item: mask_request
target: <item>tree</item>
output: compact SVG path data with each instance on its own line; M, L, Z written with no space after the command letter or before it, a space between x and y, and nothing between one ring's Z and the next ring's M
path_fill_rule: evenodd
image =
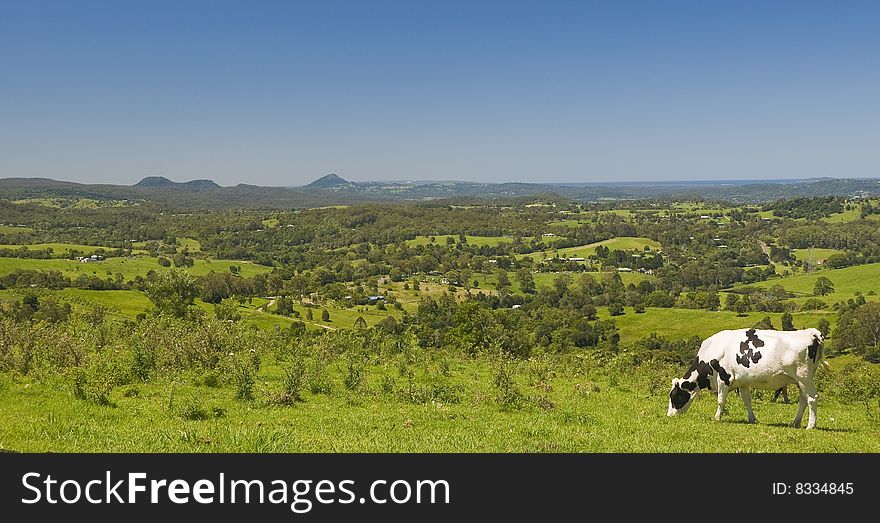
M354 328L357 330L362 330L367 328L367 324L365 320L362 316L358 316L354 323ZM329 315L328 313L328 317L329 319Z
M830 322L825 318L821 318L818 323L817 327L820 332L824 338L828 338L830 336L831 332Z
M190 267L194 266L194 260L188 256L188 251L184 251L174 255L173 258L174 266L179 268Z
M813 294L819 296L824 296L830 294L834 292L834 286L832 282L826 277L823 276L818 278L816 282L814 287Z
M145 289L145 293L153 303L158 313L171 315L180 318L187 317L198 293L198 288L194 279L186 272L173 269L168 272L155 278Z
M510 285L510 281L506 271L500 269L496 271L496 288L501 296L506 295L509 289Z
M609 311L611 316L618 316L624 314L624 307L622 303L615 301L609 305Z
M711 311L716 311L720 306L720 299L717 293L712 293L708 294L703 304L704 308Z
M867 302L856 307L846 309L840 314L834 334L834 348L838 353L851 348L855 353L860 354L870 361L880 359L880 302Z
M329 322L330 320L330 314L328 310L327 309L323 309L321 313L321 318L323 322Z
M214 305L214 314L217 319L223 321L239 321L242 316L239 310L239 306L237 301L233 299L225 299Z
M751 309L751 301L748 295L745 295L734 304L734 309L738 316L745 316Z
M518 282L522 291L527 294L533 294L536 289L535 281L533 276L531 270L527 268L522 268L517 271L516 276Z
M772 323L770 316L765 316L761 321L756 324L752 327L756 329L769 330L776 330Z
M737 303L740 297L736 294L731 293L727 293L725 297L725 309L729 311L735 311Z
M792 331L796 329L793 323L793 318L790 312L784 312L781 319L782 323L782 330L787 331Z
M275 314L284 316L288 316L292 314L294 310L292 299L285 295L281 295L276 298L275 303Z

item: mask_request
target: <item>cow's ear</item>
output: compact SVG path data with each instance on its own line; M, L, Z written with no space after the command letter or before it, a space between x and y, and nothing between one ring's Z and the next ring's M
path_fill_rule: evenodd
M674 387L680 384L682 380L683 379L677 378L673 378L672 381L672 386Z

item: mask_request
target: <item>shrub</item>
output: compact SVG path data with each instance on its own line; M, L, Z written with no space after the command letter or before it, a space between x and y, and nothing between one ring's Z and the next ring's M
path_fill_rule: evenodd
M211 415L207 407L195 397L185 397L180 403L176 409L176 414L181 418L192 421L199 421L209 419Z
M357 357L353 355L348 355L345 357L343 383L346 389L353 391L358 390L362 385L364 378L364 363Z
M259 366L259 360L255 352L252 350L238 356L231 352L229 358L231 378L236 390L236 398L243 400L250 400L254 399L253 390L255 379Z
M801 310L807 311L810 310L820 310L828 308L828 304L822 300L817 298L810 298L804 302L801 306Z
M284 370L283 383L282 400L286 401L290 403L298 401L302 401L301 392L305 381L306 373L305 363L302 357L298 357Z
M312 365L309 369L307 376L308 389L313 394L330 394L332 391L332 383L329 376L327 375L325 363L319 358L315 358Z
M496 393L496 400L503 410L507 410L519 408L523 402L523 397L515 382L513 372L510 366L502 360L499 365L493 380Z

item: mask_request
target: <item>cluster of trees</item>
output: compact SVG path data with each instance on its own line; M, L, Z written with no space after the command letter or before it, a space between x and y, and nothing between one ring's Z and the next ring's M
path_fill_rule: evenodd
M880 302L873 301L869 302L860 295L838 305L838 317L833 340L833 346L836 351L850 350L857 354L874 363L880 363Z
M811 220L817 220L843 211L846 201L844 198L833 196L817 197L798 198L778 200L766 204L763 208L764 211L772 211L775 216L795 219L799 219L803 218Z

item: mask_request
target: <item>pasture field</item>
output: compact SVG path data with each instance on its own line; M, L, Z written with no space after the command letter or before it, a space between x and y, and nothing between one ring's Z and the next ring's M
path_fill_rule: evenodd
M196 253L201 251L201 243L197 240L190 238L182 237L178 237L176 240L177 245L182 249L186 249L192 253Z
M788 291L805 296L811 296L817 279L822 276L827 277L834 285L834 293L820 298L829 303L833 303L837 300L851 298L858 292L866 295L872 292L880 293L880 263L876 263L837 269L827 269L807 274L801 273L785 277L770 279L749 285L764 288L780 285ZM743 287L743 285L737 285L734 289Z
M564 258L577 257L582 257L586 258L595 254L597 247L602 246L606 247L611 250L630 250L635 249L642 251L647 247L653 250L659 250L662 246L657 242L648 238L630 237L618 237L586 245L555 249L551 249L523 255L516 255L519 259L529 257L538 262L542 261L545 257L549 258L557 256Z
M629 307L625 308L625 315L610 317L607 307L599 307L599 317L603 319L613 319L623 340L632 341L644 338L654 333L671 340L688 338L694 335L705 338L720 330L731 329L750 328L768 315L776 327L781 328L781 313L751 312L742 317L731 311L711 311L699 309L659 308L647 307L646 312L637 314ZM793 323L798 328L815 328L820 318L826 318L833 326L838 318L834 311L793 312Z
M880 424L865 415L865 406L820 398L818 429L809 431L788 428L797 406L770 403L766 394L755 398L756 426L745 423L745 409L734 393L729 399L726 417L720 423L712 420L716 404L711 393L702 393L685 416L666 417L668 383L679 371L667 366L651 373L612 373L584 368L559 367L559 373L537 386L529 385L527 361L514 371L516 384L525 399L518 408L502 408L497 402L493 379L495 364L482 358L477 360L451 359L447 378L432 378L433 361L417 370L417 380L439 380L458 392L448 401L414 401L407 399L408 386L393 364L369 366L365 383L354 391L343 386L343 367L329 365L332 386L330 393L303 392L303 401L289 406L277 406L267 399L279 388L283 362L267 361L258 375L255 400L238 400L229 386L207 386L197 374L118 387L110 394L110 405L103 406L73 398L70 381L56 375L42 380L0 372L0 450L42 452L726 452L880 452Z
M821 261L823 262L831 256L835 254L844 254L844 251L835 249L819 248L814 248L812 249L794 249L793 252L795 259L805 261L810 261L814 264Z
M476 246L496 246L501 243L513 243L513 238L501 236L475 236L465 235L467 243ZM432 244L429 236L419 236L404 243L410 246L423 246ZM445 246L448 238L452 237L457 244L459 241L459 235L435 235L433 245Z
M116 250L112 247L56 242L54 243L42 243L22 245L16 244L0 244L0 249L10 249L17 250L23 248L27 250L43 250L51 248L53 252L53 257L65 258L69 255L71 251L77 251L83 255L89 255L97 252L101 250L105 251ZM140 249L132 249L133 254L145 254L147 251Z
M33 229L30 227L21 227L9 225L0 225L0 234L14 234L26 232L33 232Z
M153 270L159 272L171 270L158 264L158 257L140 256L109 258L103 261L94 263L83 263L76 260L54 259L0 258L0 276L8 274L17 269L44 270L58 270L68 277L75 278L81 275L95 275L105 278L109 275L122 274L125 279L132 279L137 276L145 276L148 270ZM242 276L249 277L262 273L271 272L271 268L244 261L200 259L194 259L194 267L187 267L187 271L194 275L202 275L212 271L217 272L228 272L231 266L240 267Z
M821 219L827 223L845 223L860 220L863 204L858 202L852 202L852 208L839 213L833 214ZM866 219L880 219L880 215L874 214L866 215ZM874 199L869 200L873 205L877 205L880 201Z

